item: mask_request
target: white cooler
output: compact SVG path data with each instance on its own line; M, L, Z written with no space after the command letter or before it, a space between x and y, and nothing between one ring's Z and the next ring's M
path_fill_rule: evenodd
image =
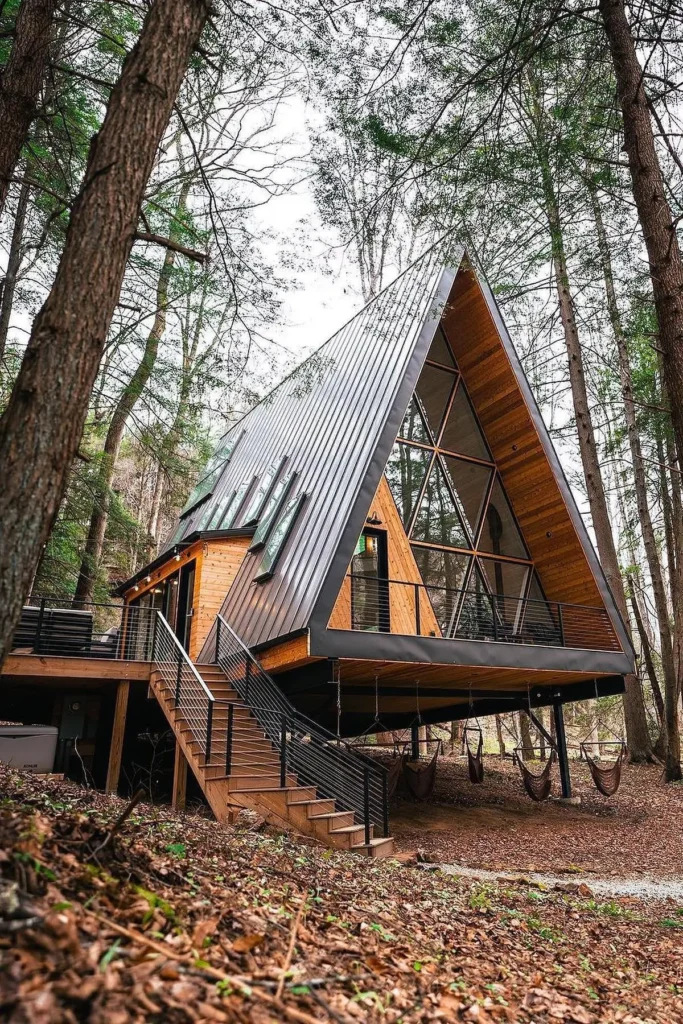
M15 767L43 774L52 772L54 763L58 734L58 729L52 726L4 725L0 727L0 761Z

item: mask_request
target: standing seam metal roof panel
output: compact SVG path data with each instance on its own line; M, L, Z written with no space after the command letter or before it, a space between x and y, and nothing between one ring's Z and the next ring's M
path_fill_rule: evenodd
M425 253L229 431L243 433L208 502L198 511L202 515L245 480L261 476L274 461L289 457L284 472L298 473L289 495L308 495L271 579L254 584L262 552L246 555L221 611L246 644L252 647L307 627L322 586L358 500L381 436L386 432L388 420L395 418L395 405L420 334L426 321L438 321L444 301L434 308L434 298L444 273L444 241ZM192 515L184 534L190 533L196 516Z

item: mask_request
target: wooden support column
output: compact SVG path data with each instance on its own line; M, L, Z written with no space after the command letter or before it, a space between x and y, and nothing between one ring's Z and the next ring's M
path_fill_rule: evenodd
M555 726L556 740L560 772L562 797L566 799L572 797L571 784L563 712L562 703L553 703L553 713Z
M105 789L106 793L115 793L118 788L121 767L129 692L130 684L128 680L120 680L117 687L115 708L107 776Z
M186 803L187 779L187 761L184 755L179 742L176 739L175 748L175 752L172 797L172 805L174 810L180 810L185 809Z

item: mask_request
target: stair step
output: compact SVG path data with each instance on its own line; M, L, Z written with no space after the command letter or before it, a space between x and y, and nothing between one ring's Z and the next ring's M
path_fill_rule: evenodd
M302 803L308 803L317 799L317 791L315 787L301 787L290 790L292 798L287 801L291 804Z
M336 811L322 814L309 815L309 819L313 822L325 827L326 832L332 831L337 832L341 831L344 827L354 825L354 812Z
M378 837L371 840L370 844L361 843L352 845L351 850L373 857L390 857L393 853L393 837Z

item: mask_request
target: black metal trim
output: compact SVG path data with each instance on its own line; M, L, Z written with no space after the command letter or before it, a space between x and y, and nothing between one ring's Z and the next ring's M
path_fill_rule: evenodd
M519 668L558 671L600 672L626 674L632 670L628 655L614 651L603 651L491 641L376 633L367 633L360 631L327 629L322 631L311 629L310 656L421 664L464 665L475 667Z

